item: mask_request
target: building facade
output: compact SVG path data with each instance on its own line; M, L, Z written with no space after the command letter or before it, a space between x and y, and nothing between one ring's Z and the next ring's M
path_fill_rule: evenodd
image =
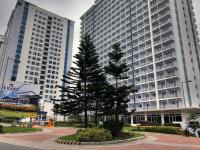
M4 40L4 36L2 35L0 35L0 55L1 57L1 53L3 48Z
M42 98L40 103L43 110L48 110L49 115L53 115L51 110L53 105L51 99L54 98L54 99L59 98L60 93L56 86L57 85L62 85L61 79L63 74L67 72L71 65L72 53L73 36L74 28L74 22L70 20L50 12L34 5L23 0L18 0L15 9L14 9L10 18L5 36L5 44L0 60L0 74L1 80L10 81L10 80L28 83L31 83L40 85L40 95Z
M132 112L131 119L131 123L135 124L141 121L149 121L155 123L169 123L180 122L184 127L185 120L191 113L200 112L200 51L198 41L196 28L194 24L194 20L193 9L191 0L127 0L123 1L119 0L96 0L94 5L81 17L81 34L87 33L91 35L95 46L99 55L99 62L102 67L108 65L108 53L112 50L111 48L112 44L119 42L124 53L125 54L121 62L126 62L130 69L127 73L130 79L121 81L119 85L132 85L139 91L134 94L130 94L129 112ZM108 80L110 83L115 82L113 78L108 75Z

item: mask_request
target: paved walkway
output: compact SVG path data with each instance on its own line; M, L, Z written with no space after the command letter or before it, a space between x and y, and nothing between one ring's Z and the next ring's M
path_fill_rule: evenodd
M186 137L174 135L159 134L153 133L145 133L146 137L144 140L136 141L128 143L119 144L111 145L89 146L81 145L83 146L75 145L63 145L57 144L53 141L58 137L75 133L77 129L71 128L55 128L53 129L44 129L44 131L39 133L24 134L6 135L0 135L0 142L4 142L5 143L18 145L22 146L26 146L32 148L47 150L200 150L200 138Z
M37 150L39 149L30 148L22 146L13 145L5 143L0 143L0 149L3 150Z

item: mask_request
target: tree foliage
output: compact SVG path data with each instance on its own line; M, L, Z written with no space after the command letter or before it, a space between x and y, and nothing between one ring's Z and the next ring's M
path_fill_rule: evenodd
M127 103L129 102L128 95L130 94L131 88L131 87L126 85L120 86L119 85L119 81L126 79L128 79L128 76L126 76L126 72L129 70L126 64L125 63L121 63L121 60L124 54L123 53L120 47L120 45L121 44L117 43L112 46L113 51L108 54L109 58L110 58L109 65L105 67L104 68L106 73L114 77L115 81L116 82L112 83L112 88L107 89L109 93L107 93L108 95L107 102L106 100L107 105L105 105L105 110L104 112L108 114L114 114L115 116L115 121L117 121L120 114L123 114L127 112L127 107L128 107Z
M73 57L77 60L73 62L76 67L71 67L70 71L65 75L63 75L63 79L62 80L64 84L63 85L65 86L58 86L61 90L62 94L61 99L56 101L60 101L60 103L55 104L54 107L54 112L60 113L60 114L69 116L70 115L77 115L83 113L84 113L85 123L85 127L87 127L88 123L88 111L93 111L99 109L100 109L100 103L103 87L106 83L104 75L98 63L98 56L96 52L95 48L91 40L90 36L86 34L86 35L82 36L81 41L79 48L79 52Z

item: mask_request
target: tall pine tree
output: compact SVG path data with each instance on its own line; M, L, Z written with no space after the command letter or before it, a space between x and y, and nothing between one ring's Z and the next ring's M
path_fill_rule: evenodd
M81 37L81 40L79 48L79 52L73 57L77 60L72 63L74 63L76 67L71 67L71 70L65 75L63 75L63 79L61 80L65 83L64 85L66 86L57 86L61 89L62 95L59 104L55 105L55 111L56 111L62 114L68 115L77 115L83 113L84 113L84 119L85 127L89 126L88 125L88 111L94 110L93 109L94 100L93 97L95 92L92 88L96 79L97 76L101 74L101 70L99 65L98 62L98 56L97 54L94 46L89 35L85 34L85 35ZM96 89L98 88L93 88Z
M98 117L99 119L100 115L104 115L102 114L104 107L104 105L106 105L105 101L104 103L106 96L106 88L109 86L106 79L105 75L99 65L99 71L97 75L96 73L96 76L91 83L89 87L90 90L92 94L91 97L92 101L91 106L92 106L91 110L94 114L95 122L96 127L98 124Z
M109 114L114 114L115 118L115 121L118 121L120 113L121 114L123 114L127 112L127 107L128 107L127 103L129 102L128 95L129 95L131 91L131 87L126 85L120 86L119 85L119 81L124 79L128 79L128 76L124 75L129 69L125 63L121 63L121 60L123 56L123 53L120 47L120 45L121 44L117 43L112 46L113 51L108 54L109 58L110 58L109 65L105 67L104 68L105 72L110 75L114 77L115 81L116 82L112 84L112 88L108 89L108 94L109 98L105 99L107 100L107 105L105 105L105 113Z

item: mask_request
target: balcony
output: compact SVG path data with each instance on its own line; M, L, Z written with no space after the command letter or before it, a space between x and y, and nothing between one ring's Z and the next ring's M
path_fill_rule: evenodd
M173 62L161 64L162 65L157 65L156 69L158 70L156 71L159 71L167 69L177 68L177 64L178 65L174 60Z
M159 108L162 109L172 109L185 108L185 107L184 103L183 103L181 98L177 98L177 99L168 100L164 100L159 102Z
M157 109L156 105L151 105L151 103L146 104L146 103L142 105L138 105L140 106L136 107L136 111L143 111L156 110Z
M162 26L169 24L171 24L171 19L164 19L166 20L158 21L156 22L158 23L154 23L153 28L153 30L155 30L159 28L159 27L162 28Z
M158 90L162 90L175 88L176 89L181 86L180 83L176 82L171 83L167 82L169 83L164 84L166 83L158 84ZM169 96L168 94L167 96Z
M171 62L172 61L176 58L176 53L169 53L167 54L166 54L163 56L156 57L155 61L157 62L164 61L168 61L169 62L171 58Z
M167 36L160 39L154 40L154 45L157 46L159 44L165 43L171 41L173 41L174 37L171 35L169 36Z
M175 45L173 44L168 44L170 45L162 46L162 50L165 51L172 50L170 49L175 49Z

